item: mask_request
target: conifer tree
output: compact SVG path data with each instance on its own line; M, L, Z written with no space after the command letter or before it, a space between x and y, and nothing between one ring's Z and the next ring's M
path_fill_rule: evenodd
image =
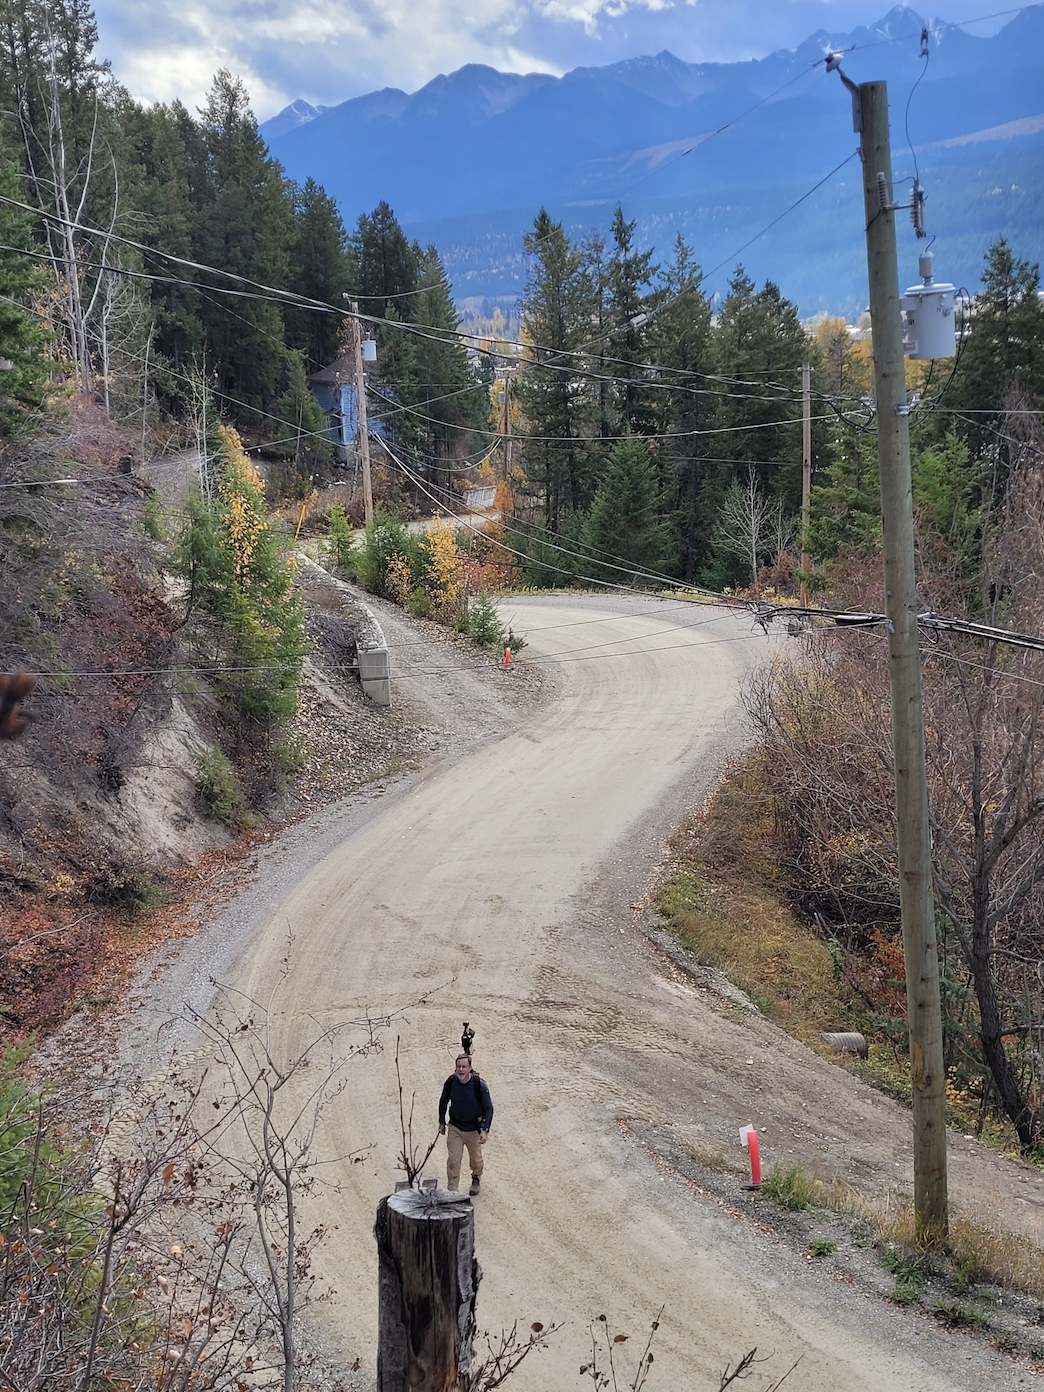
M357 298L361 313L394 323L413 320L419 278L420 248L409 243L389 205L383 199L371 214L361 214L347 243L352 295ZM410 413L418 370L417 360L421 347L420 339L401 329L376 326L375 336L378 346L378 366L370 381L380 379L378 402L384 401L379 412L391 437L409 453L415 454L423 437L423 422Z
M1002 236L987 250L982 292L975 297L968 340L963 344L952 387L944 393L944 404L957 407L960 426L987 475L992 475L994 459L1001 466L996 477L984 479L984 487L995 497L1000 497L1013 462L1011 442L1001 428L1004 412L1013 405L1031 409L1044 407L1044 303L1041 299L1039 267L1016 256Z
M413 321L434 331L417 337L413 345L413 359L409 378L400 383L400 402L411 411L415 427L415 447L426 458L431 478L442 501L452 494L457 463L473 445L476 452L489 442L483 438L489 427L489 397L478 381L458 336L459 318L451 296L451 290L435 246L431 245L419 257L418 292L414 297Z
M327 421L318 401L308 385L301 352L290 349L286 356L286 383L284 391L274 405L269 423L279 438L279 445L270 449L292 461L292 471L284 490L297 497L304 496L310 485L324 482L328 479L333 460L333 445L327 433Z
M584 529L584 541L594 554L594 563L599 573L608 579L626 583L628 577L610 569L604 562L634 567L635 571L662 572L669 559L667 527L660 516L660 489L656 468L645 440L629 435L617 443L610 453L605 473L596 491Z
M582 389L574 353L591 324L592 293L584 253L571 244L562 227L542 208L523 243L531 265L520 307L528 348L513 390L525 413L528 436L522 458L531 489L538 495L544 528L558 532L566 511L578 516L588 505L592 493L590 445L585 441L589 404Z
M200 261L275 288L287 285L292 224L290 202L280 166L267 153L242 83L223 68L216 76L201 113L207 161L206 203L201 212ZM239 409L262 406L273 401L282 373L283 313L280 304L269 299L237 299L234 304L220 294L203 299L201 313L220 389Z
M237 431L221 425L216 432L220 474L217 498L209 500L197 494L188 500L185 523L173 568L188 583L190 611L199 609L219 620L221 631L203 630L200 641L211 645L212 664L229 668L215 675L216 683L233 705L249 720L266 725L287 719L296 708L298 683L307 645L302 602L293 585L293 570L283 556L264 503L261 479L245 456Z
M716 371L716 354L709 302L700 287L701 271L680 233L676 240L673 260L665 269L655 300L656 312L649 329L649 350L653 361L662 369L658 380L661 389L655 399L657 433L663 436L658 449L666 506L673 512L677 531L681 576L691 582L706 560L707 546L714 524L705 457L718 455L717 448L708 448L700 432L709 430L716 420L717 389L708 376Z
M48 366L44 351L49 338L37 317L33 303L34 297L43 298L42 291L47 275L37 262L22 254L18 248L29 248L32 241L31 216L8 204L0 203L0 355L8 365L0 368L0 438L10 435L25 418L27 410L40 405L48 375ZM0 197L20 200L21 188L17 167L10 163L0 166Z
M420 255L418 246L409 243L388 203L382 200L370 215L361 214L348 244L352 268L352 292L359 301L361 312L384 318L393 305L401 317L410 318L409 303L418 284Z
M344 309L344 299L351 286L351 268L347 247L347 235L336 204L312 178L308 178L302 188L295 190L293 199L294 227L290 256L289 288L299 295ZM313 372L333 361L339 353L342 318L337 314L290 307L286 311L287 340L290 345L303 351L308 371Z
M142 107L127 102L122 117L130 156L140 171L139 212L144 224L141 239L161 251L189 260L200 260L203 217L210 191L204 130L179 101L167 106ZM157 396L165 410L176 414L188 392L188 379L194 365L202 362L206 332L202 314L202 296L187 271L181 285L177 267L166 261L162 263L163 276L152 284L153 334L151 353Z
M606 286L608 294L608 318L612 328L606 351L614 381L611 393L613 435L648 434L655 430L655 409L646 366L648 359L648 329L643 319L649 306L649 287L660 269L652 264L652 250L638 252L634 245L635 221L626 221L618 204L611 225L611 250L606 269Z
M719 405L719 425L731 427L732 433L721 436L721 454L732 462L722 472L724 482L753 470L768 498L783 497L790 511L799 511L801 498L801 435L800 370L810 350L795 307L770 280L759 292L740 265L735 272L718 323L719 371L727 380Z

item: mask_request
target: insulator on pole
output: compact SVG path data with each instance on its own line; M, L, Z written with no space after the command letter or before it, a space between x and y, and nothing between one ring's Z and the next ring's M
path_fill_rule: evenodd
M910 211L911 221L916 235L919 239L926 236L924 216L925 192L918 182L914 182Z

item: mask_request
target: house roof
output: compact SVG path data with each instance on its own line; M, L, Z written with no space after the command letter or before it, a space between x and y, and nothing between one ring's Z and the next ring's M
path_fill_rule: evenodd
M354 381L355 371L354 351L349 349L344 352L332 363L310 376L309 381L316 384L335 385Z

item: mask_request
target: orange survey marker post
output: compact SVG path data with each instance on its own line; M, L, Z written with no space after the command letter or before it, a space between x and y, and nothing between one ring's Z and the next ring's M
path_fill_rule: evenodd
M511 653L510 647L506 647L504 653L504 668L507 669L510 667Z
M749 1187L754 1188L760 1187L762 1182L758 1136L756 1129L749 1125L740 1129L740 1142L747 1147L749 1152L751 1169L751 1183Z

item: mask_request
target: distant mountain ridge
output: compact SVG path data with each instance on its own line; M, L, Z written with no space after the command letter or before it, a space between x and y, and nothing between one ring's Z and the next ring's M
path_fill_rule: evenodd
M883 78L889 81L896 181L912 172L901 110L921 73L920 31L928 23L909 6L896 6L876 24L844 34L820 30L795 48L743 63L687 64L666 50L599 68L578 68L563 76L501 73L474 63L436 78L413 94L385 88L301 119L297 103L261 127L273 153L299 183L311 175L337 200L348 225L385 197L410 233L438 245L458 297L509 306L524 283L523 234L542 205L577 233L606 226L617 199L639 223L639 236L664 256L680 231L707 269L735 254L758 279L773 278L805 311L857 309L865 299L865 274L852 237L861 230L858 167L851 165L740 257L738 249L855 149L847 95L821 62L829 50L845 50L844 67L855 82ZM998 35L984 40L934 21L927 69L910 105L910 135L920 150L938 262L957 283L976 281L985 245L1005 231L1019 254L1040 259L1044 245L1044 9L1020 11ZM714 287L725 289L724 269Z

